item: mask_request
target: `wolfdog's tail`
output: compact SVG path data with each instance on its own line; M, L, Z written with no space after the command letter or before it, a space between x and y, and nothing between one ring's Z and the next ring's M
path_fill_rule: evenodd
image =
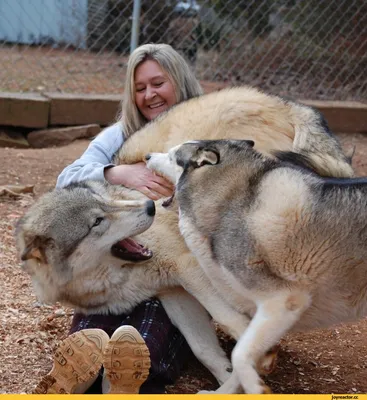
M354 174L350 161L343 152L340 144L334 135L331 133L327 123L322 114L310 107L294 103L293 108L294 112L293 116L295 129L295 136L293 144L293 151L301 154L307 157L312 164L317 173L324 176L343 177L352 177Z

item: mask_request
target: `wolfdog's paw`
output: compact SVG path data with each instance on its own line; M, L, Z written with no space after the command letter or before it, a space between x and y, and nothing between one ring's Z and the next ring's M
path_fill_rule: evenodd
M267 375L271 373L275 368L277 360L277 356L279 351L280 346L276 345L269 349L265 355L261 357L257 364L257 370L260 375Z
M262 393L260 394L272 394L272 389L271 391L270 387L263 383L262 387L263 389Z
M227 362L219 369L218 374L214 374L219 384L220 385L221 385L230 378L231 375L233 371L233 368L230 362Z
M245 389L245 393L252 394L272 394L272 391L269 386L265 384L265 382L261 379L259 379L256 383L252 382L252 384L248 385L247 390L247 392Z

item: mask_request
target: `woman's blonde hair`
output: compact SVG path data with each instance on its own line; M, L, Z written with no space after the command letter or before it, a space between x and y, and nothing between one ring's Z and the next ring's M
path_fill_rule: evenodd
M203 92L199 82L182 56L169 45L165 44L146 44L139 47L132 52L128 61L125 87L122 104L122 114L120 118L123 125L124 136L126 138L144 126L148 122L137 108L135 101L135 86L134 77L136 68L147 59L156 61L160 66L168 75L176 91L176 95L177 103L201 95Z

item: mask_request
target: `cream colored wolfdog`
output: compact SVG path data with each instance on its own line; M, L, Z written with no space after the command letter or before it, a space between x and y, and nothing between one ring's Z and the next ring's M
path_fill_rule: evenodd
M36 202L21 220L17 230L17 244L26 270L31 276L38 295L45 301L59 301L71 304L78 310L91 313L128 312L141 301L155 295L160 297L169 316L185 336L198 359L210 370L221 384L230 376L230 365L219 345L205 310L198 302L237 340L249 324L240 300L236 309L222 297L199 266L196 259L186 246L178 228L178 215L173 211L164 210L158 201L153 225L146 231L136 236L137 232L142 232L140 222L133 223L134 217L128 210L132 200L145 198L139 192L97 182L87 183L51 192ZM169 148L191 139L254 139L257 150L268 153L272 150L291 150L307 155L320 174L341 177L351 177L353 172L336 139L328 130L322 116L311 108L270 96L248 87L241 87L208 94L177 105L128 139L117 157L120 163L132 163L143 160L148 152L166 152ZM153 258L147 256L145 261L135 262L131 249L142 253L141 247L134 240L153 250ZM273 361L272 356L261 363L260 369L269 370ZM106 211L121 209L119 219ZM101 214L96 220L96 208ZM131 222L124 225L124 218ZM144 207L140 201L136 207ZM128 260L122 258L129 253ZM123 206L126 199L129 205ZM146 256L150 251L144 250Z
M340 177L349 177L353 175L353 171L334 136L330 133L327 124L322 115L310 107L265 94L252 87L239 87L219 91L195 98L178 105L130 137L122 148L117 158L120 163L132 163L144 160L147 153L156 152L166 152L171 148L189 140L214 139L229 138L254 139L256 149L268 154L272 150L289 150L309 154L321 175Z

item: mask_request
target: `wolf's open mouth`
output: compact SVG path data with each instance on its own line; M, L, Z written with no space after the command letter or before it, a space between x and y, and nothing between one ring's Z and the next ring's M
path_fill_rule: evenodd
M125 260L138 262L137 261L149 260L153 256L153 252L149 249L143 246L130 238L125 239L120 241L114 244L111 248L111 252L113 256Z

